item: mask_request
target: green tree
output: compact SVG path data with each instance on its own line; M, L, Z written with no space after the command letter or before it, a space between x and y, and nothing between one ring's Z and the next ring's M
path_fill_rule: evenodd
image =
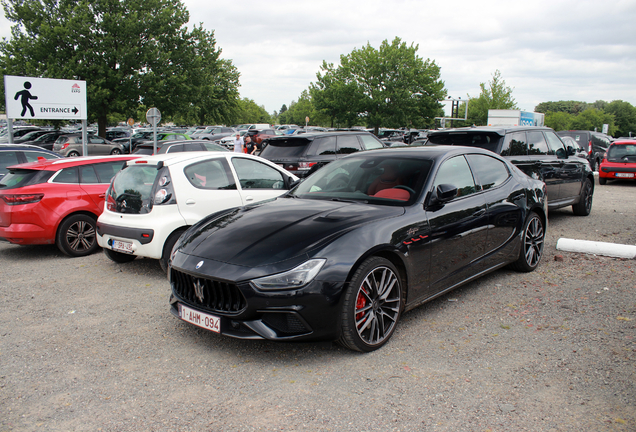
M569 129L578 130L593 130L602 131L603 124L609 124L609 134L612 135L616 132L616 127L614 123L614 116L596 108L589 108L578 115L572 118L572 122Z
M560 101L556 102L543 102L536 106L534 110L536 112L542 113L555 112L564 112L570 114L576 115L588 108L588 104L584 102L576 101Z
M518 109L512 94L513 89L506 86L505 80L501 79L501 71L497 70L493 73L491 82L485 83L480 83L481 92L479 97L473 98L469 96L467 120L468 124L473 124L479 126L487 125L488 113L488 109Z
M317 74L317 83L312 86L312 92L318 108L323 111L333 120L344 120L348 122L361 116L377 131L380 126L397 127L411 124L416 127L437 114L440 108L438 101L445 97L444 83L440 79L440 68L431 59L424 60L417 55L418 45L408 45L397 37L390 43L385 39L377 50L369 44L346 55L341 55L338 68L324 62L321 68L322 72Z
M545 118L544 120L545 126L549 127L557 131L566 130L570 130L572 129L571 125L575 116L567 112L562 111L556 112L552 112L550 111L545 113Z
M182 2L175 0L2 0L6 18L14 23L11 39L0 42L0 69L9 74L64 79L87 80L88 120L99 122L99 133L103 135L109 114L118 113L125 116L136 111L139 104L160 109L165 119L178 114L211 121L229 116L236 101L239 74L230 62L219 59L220 50L216 48L213 33L204 30L199 26L188 32L189 14Z
M615 100L606 105L605 112L614 116L616 129L614 135L615 137L624 136L624 137L631 136L636 136L636 108L629 103L621 100Z
M320 68L323 74L317 73L318 82L310 84L310 93L313 99L315 107L330 119L328 126L333 127L351 127L359 122L359 114L363 101L363 94L357 83L344 74L344 68L335 68L333 64L324 61Z
M263 106L259 106L254 100L248 98L244 98L238 101L237 108L229 123L236 124L266 123L270 124L272 119L268 112L267 112Z
M305 126L306 118L309 117L309 125L324 125L329 121L326 115L315 108L312 96L308 90L303 90L303 91L297 101L292 101L287 111L279 115L280 124L295 124L301 126Z

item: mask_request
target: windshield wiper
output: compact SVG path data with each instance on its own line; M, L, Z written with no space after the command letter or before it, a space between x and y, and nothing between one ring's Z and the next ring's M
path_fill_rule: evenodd
M339 198L331 198L330 200L332 201L350 203L363 203L368 204L368 201L366 200L355 200Z

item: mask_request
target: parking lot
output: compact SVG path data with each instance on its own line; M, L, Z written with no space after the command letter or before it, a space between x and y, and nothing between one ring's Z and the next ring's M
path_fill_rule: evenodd
M636 423L636 261L556 251L557 240L562 237L636 245L636 183L612 182L604 186L596 185L591 216L574 217L570 208L550 213L544 258L536 272L521 274L504 268L403 315L393 339L380 350L367 354L356 353L330 343L292 344L238 340L222 337L181 322L168 312L169 285L156 260L139 259L127 264L116 264L100 253L73 259L64 256L54 245L21 247L0 242L0 431L98 431L244 431L267 430L314 431L635 431Z

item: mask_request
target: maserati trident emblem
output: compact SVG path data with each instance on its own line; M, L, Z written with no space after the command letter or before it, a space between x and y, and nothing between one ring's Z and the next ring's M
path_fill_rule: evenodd
M204 299L204 292L203 294L204 285L202 284L200 279L196 279L194 283L193 282L195 294L200 303L203 303Z
M204 261L201 261L197 263L195 267L195 269L200 269L204 263Z

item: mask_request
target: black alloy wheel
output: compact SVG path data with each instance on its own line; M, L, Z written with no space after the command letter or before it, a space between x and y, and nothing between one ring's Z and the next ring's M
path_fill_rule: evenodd
M523 272L531 272L538 266L543 252L545 235L544 224L538 214L531 212L524 225L521 250L518 259L512 265L515 270Z
M578 203L572 206L573 211L574 215L581 216L588 216L591 212L593 196L593 188L592 183L590 179L586 179L582 187L580 198Z
M96 238L96 221L93 217L83 214L77 214L69 217L62 222L59 227L56 238L56 243L59 249L65 254L72 257L79 257L88 255L93 253L99 248Z
M122 154L121 150L120 150L116 148L112 150L110 154L113 155L118 155Z
M363 352L368 352L378 349L390 339L394 332L402 310L402 286L398 270L390 261L380 257L371 257L362 263L355 273L346 292L341 317L341 327L342 333L338 342L347 348Z

